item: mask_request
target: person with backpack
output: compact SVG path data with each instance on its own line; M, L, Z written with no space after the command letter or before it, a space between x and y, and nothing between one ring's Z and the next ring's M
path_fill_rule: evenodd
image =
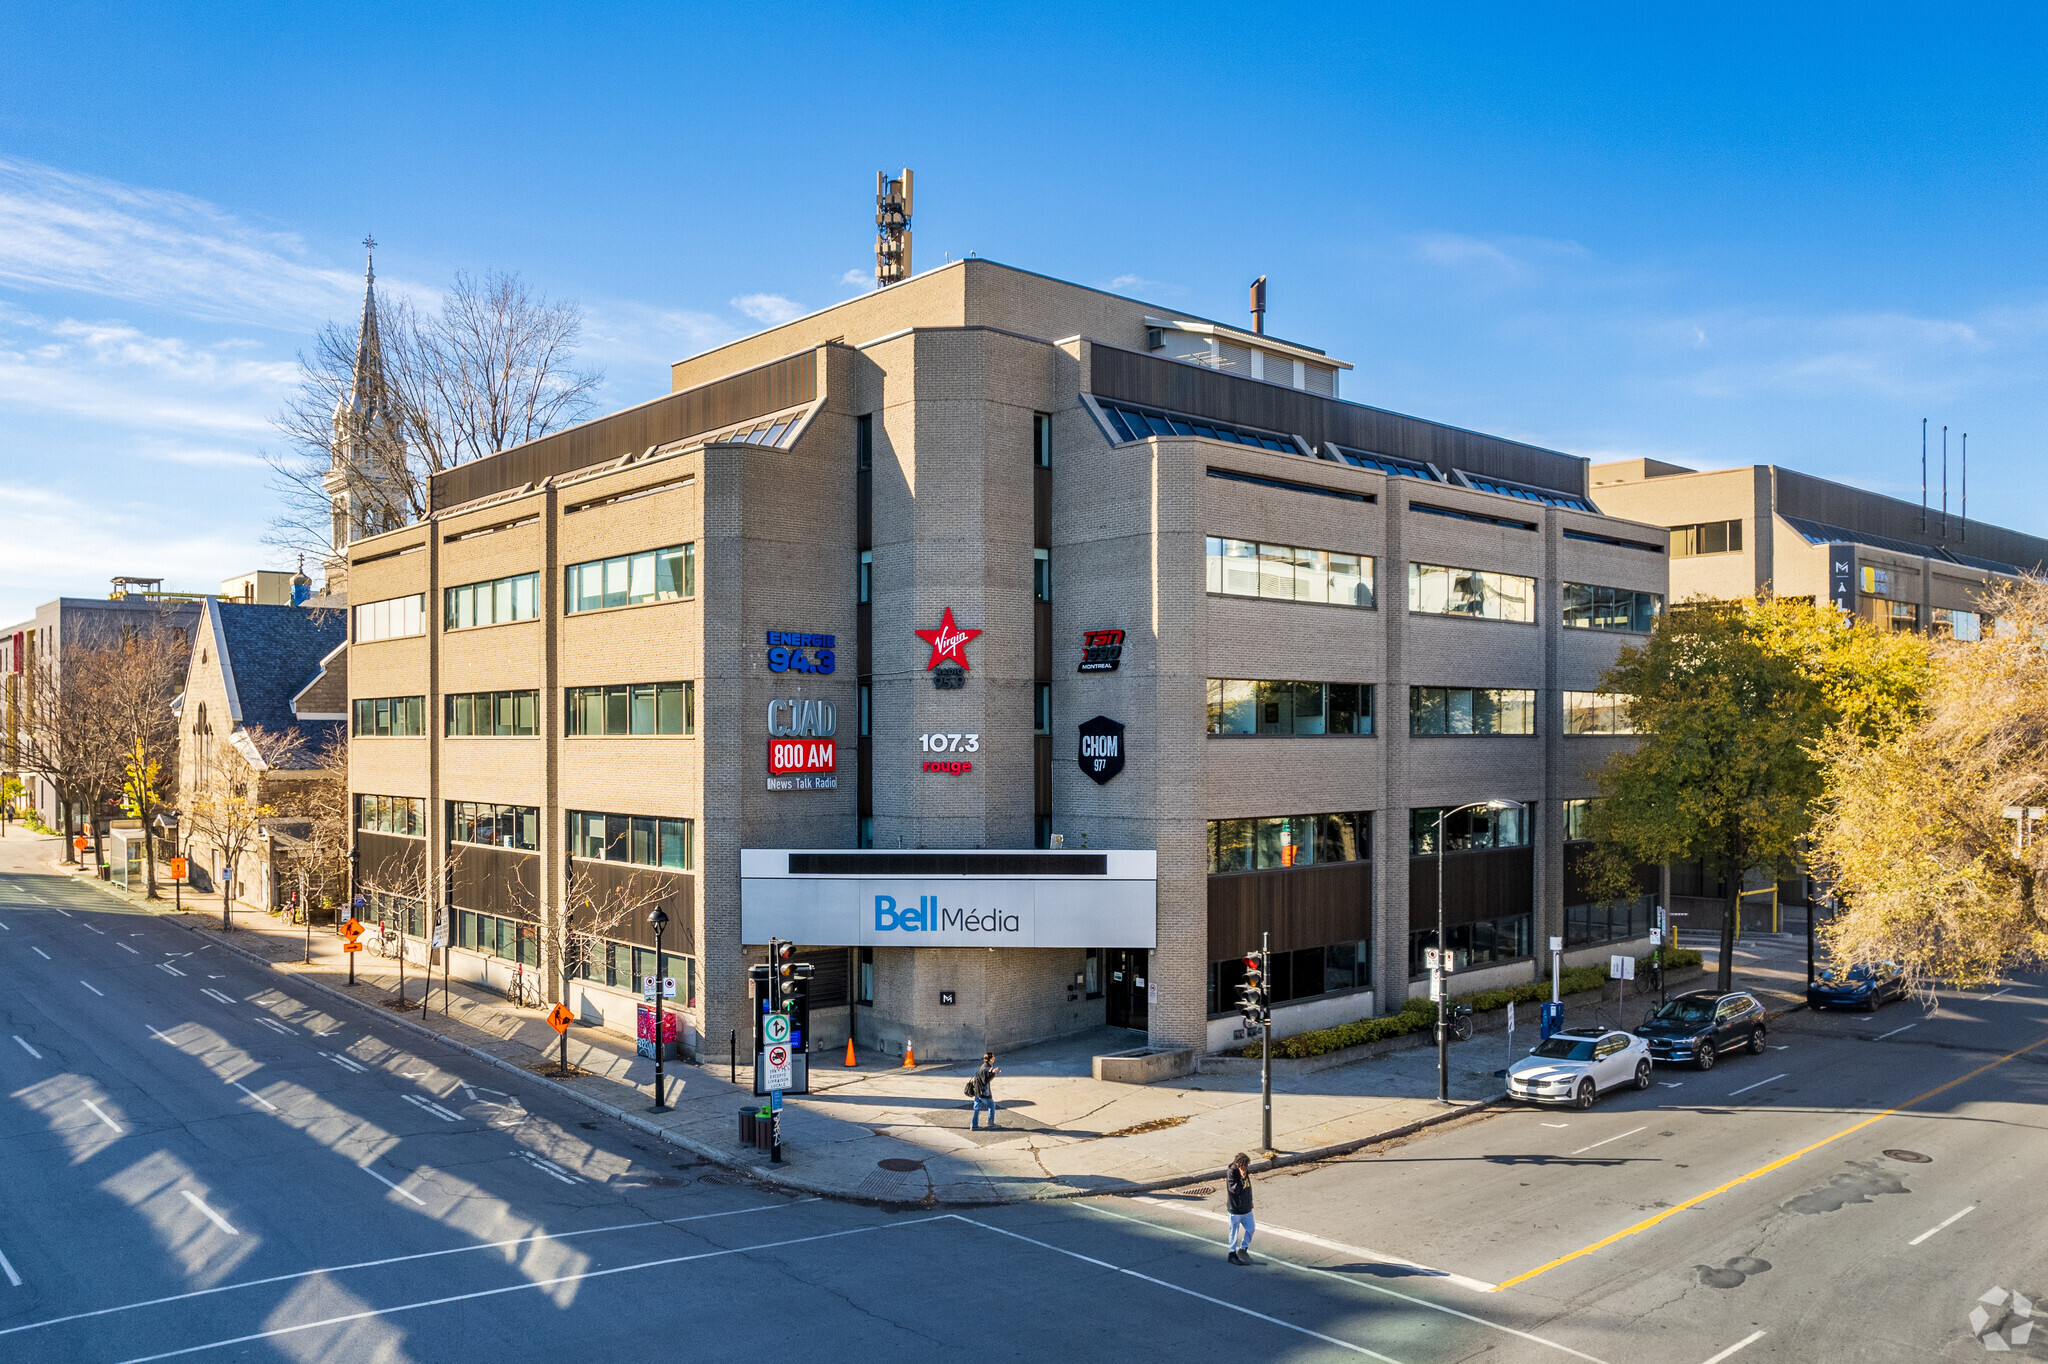
M992 1081L1001 1071L994 1063L992 1052L985 1052L980 1067L966 1084L966 1095L973 1100L973 1115L971 1121L971 1130L978 1130L981 1113L985 1107L990 1117L989 1127L993 1131L996 1127L996 1109L992 1094Z
M1248 1169L1248 1154L1239 1152L1226 1172L1226 1204L1229 1215L1230 1233L1228 1258L1231 1263L1244 1266L1253 1264L1248 1253L1255 1227L1253 1215L1253 1195Z

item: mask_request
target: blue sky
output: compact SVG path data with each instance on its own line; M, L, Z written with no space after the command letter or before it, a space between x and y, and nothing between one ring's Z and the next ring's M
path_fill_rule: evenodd
M607 369L607 408L664 392L668 361L866 287L875 170L916 168L918 263L971 252L1206 315L1240 319L1250 278L1271 277L1270 329L1353 362L1346 397L1601 458L1649 455L1703 467L1767 460L1917 499L1919 418L1971 432L1973 512L2048 535L2039 468L2048 354L2043 18L2029 8L1729 7L1676 16L1660 7L1099 6L93 6L44 2L0 19L0 507L0 621L58 593L97 594L114 573L159 575L196 590L276 557L259 543L272 507L260 456L312 331L357 309L364 231L378 236L380 281L428 301L457 269L506 268L587 310L586 358Z

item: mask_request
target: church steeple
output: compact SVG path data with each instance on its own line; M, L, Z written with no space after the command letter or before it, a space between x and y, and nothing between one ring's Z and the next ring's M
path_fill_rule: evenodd
M385 366L374 274L374 238L365 236L366 270L364 302L348 389L339 399L334 416L329 472L322 482L332 501L332 550L326 564L327 590L333 593L345 575L347 547L353 540L395 528L404 522L404 449Z

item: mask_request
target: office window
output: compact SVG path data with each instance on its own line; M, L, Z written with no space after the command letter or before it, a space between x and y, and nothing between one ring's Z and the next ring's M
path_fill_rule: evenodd
M421 737L424 733L424 696L380 698L357 698L352 703L353 722L352 737Z
M1628 697L1614 693L1563 691L1564 731L1566 735L1623 735L1636 733L1628 715Z
M696 545L686 544L573 565L566 568L566 610L571 613L695 597Z
M1600 798L1571 799L1563 802L1563 837L1566 842L1591 840L1590 823L1593 810Z
M1033 439L1034 459L1037 466L1049 468L1051 464L1051 415L1044 413L1033 413Z
M1982 617L1976 612L1944 608L1933 608L1931 615L1931 633L1938 637L1974 642L1982 639Z
M874 949L870 947L859 947L858 952L855 998L857 1003L871 1006L874 1002Z
M1411 736L1514 736L1535 734L1535 694L1534 690L1427 687L1410 687Z
M1033 551L1033 579L1035 600L1043 602L1052 601L1052 590L1049 557L1049 550L1040 548Z
M1743 548L1742 520L1737 519L1671 527L1670 553L1672 557L1693 557L1712 554L1741 552Z
M366 643L401 637L417 636L425 633L424 593L360 604L354 607L355 643Z
M690 819L568 811L566 821L569 855L593 860L616 861L676 870L694 870L694 821Z
M1530 958L1534 950L1533 915L1521 914L1448 927L1447 935L1454 971ZM1437 945L1435 929L1422 929L1410 933L1408 966L1411 980L1425 975L1424 950Z
M1052 699L1051 684L1047 682L1036 682L1034 686L1034 732L1041 735L1050 734L1052 717Z
M1371 944L1367 941L1352 941L1271 954L1267 994L1272 1004L1281 1004L1371 986ZM1245 978L1244 959L1240 957L1209 964L1208 1013L1222 1016L1236 1011L1239 1005L1238 988Z
M1209 871L1213 874L1371 860L1371 812L1348 812L1208 821Z
M870 737L872 732L871 706L872 702L872 684L860 682L857 686L857 733L860 738Z
M362 830L414 836L426 835L423 798L362 794L357 796L357 827Z
M1570 628L1648 633L1663 609L1662 594L1566 582L1561 588L1563 626Z
M1209 593L1371 608L1375 603L1373 557L1338 552L1297 548L1213 536L1207 538L1206 589Z
M534 737L537 733L537 690L451 693L444 698L444 733L450 737Z
M872 602L872 586L873 556L872 551L860 551L859 556L857 574L857 603L868 603Z
M1880 618L1880 624L1888 621L1890 629L1895 632L1917 632L1919 625L1919 607L1917 603L1890 601L1884 604L1888 609Z
M695 720L695 681L660 682L568 688L565 697L565 723L568 736L694 735Z
M1282 681L1208 678L1208 735L1213 736L1269 735L1304 736L1373 734L1373 684Z
M448 835L449 841L538 851L538 808L477 802L451 801L447 803Z
M873 446L873 419L871 414L863 414L856 417L855 433L856 437L856 471L868 471L872 469Z
M1577 904L1564 906L1566 947L1571 948L1613 941L1624 941L1646 937L1655 925L1655 897L1648 895L1640 895L1617 901L1595 904Z
M444 631L532 619L538 617L538 573L530 573L449 588L444 593Z
M1445 818L1443 826L1445 852L1458 852L1529 846L1531 821L1526 806L1499 810L1480 807L1456 811ZM1436 821L1442 811L1440 807L1411 809L1411 856L1427 856L1436 853Z
M1409 564L1409 610L1416 613L1452 615L1515 622L1534 622L1535 579L1510 574L1416 563Z

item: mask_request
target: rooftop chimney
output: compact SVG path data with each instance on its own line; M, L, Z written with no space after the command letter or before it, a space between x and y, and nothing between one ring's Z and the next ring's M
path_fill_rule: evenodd
M1266 309L1266 289L1267 277L1262 275L1250 285L1250 310L1253 320L1255 334L1264 334L1264 317Z

